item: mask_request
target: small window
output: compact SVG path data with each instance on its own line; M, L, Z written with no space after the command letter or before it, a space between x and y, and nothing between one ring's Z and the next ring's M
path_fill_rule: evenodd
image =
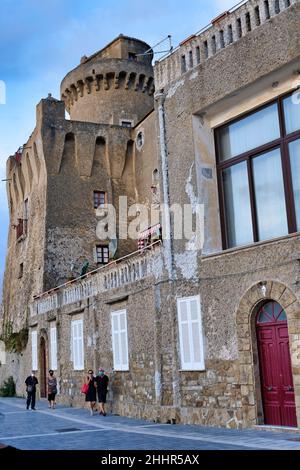
M280 12L280 2L279 0L275 0L275 14L279 14Z
M189 51L189 67L192 68L193 68L193 52L191 51Z
M23 276L24 269L24 265L22 262L19 266L19 273L18 277L20 280Z
M204 50L205 58L208 59L209 55L208 45L208 41L204 41L203 46L204 46Z
M141 130L137 135L136 140L136 146L138 150L141 150L143 148L144 144L144 134Z
M248 11L245 16L246 22L246 26L247 32L250 32L252 28L251 27L251 19L250 14Z
M184 73L185 73L187 69L186 64L186 59L185 55L182 55L181 60L181 72Z
M270 19L270 13L269 0L265 0L264 3L265 13L265 17L267 20Z
M216 52L217 47L216 43L216 39L215 35L213 35L211 41L212 53L215 54Z
M231 23L229 26L228 24L228 43L231 44L233 43L233 31Z
M100 207L101 208L103 208L105 206L106 202L106 192L102 191L94 191L94 208L96 209Z
M256 6L254 10L255 14L256 27L257 25L258 27L261 23L260 16L260 11L259 6Z
M96 255L97 263L100 264L107 264L109 261L109 246L107 245L97 245L96 248Z
M237 27L237 34L238 38L241 38L242 36L242 25L241 20L242 19L238 18L236 23Z
M113 349L113 355L114 371L129 371L128 345L127 320L127 313L125 309L120 311L111 312L112 343Z
M220 37L220 47L223 48L225 47L225 44L224 31L222 30L221 29L219 33Z
M127 120L122 120L121 123L122 128L123 127L130 128L134 127L132 125L132 121Z
M18 223L15 225L16 231L16 236L17 240L23 239L23 238L25 234L24 227L25 229L25 224L23 219L18 219Z
M137 61L137 57L136 53L130 52L129 51L128 56L129 60L133 61Z
M197 64L200 64L201 60L200 52L200 48L198 45L196 48L196 58Z

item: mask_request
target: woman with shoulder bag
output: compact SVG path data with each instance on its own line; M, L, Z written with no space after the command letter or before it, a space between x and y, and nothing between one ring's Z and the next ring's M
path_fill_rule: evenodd
M54 374L53 370L49 370L48 383L48 396L49 408L54 409L55 409L56 401L55 401L57 393L57 380Z
M88 388L87 389L85 400L87 402L90 404L90 413L92 417L93 415L94 409L96 402L96 385L97 387L96 381L93 370L89 370L86 379L85 383Z

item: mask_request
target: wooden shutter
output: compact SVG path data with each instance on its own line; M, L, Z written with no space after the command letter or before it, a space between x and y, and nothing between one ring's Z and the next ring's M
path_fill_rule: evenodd
M78 370L83 370L84 368L84 352L83 333L83 321L81 320L79 321L78 322Z
M38 370L38 366L37 347L37 331L32 331L31 335L32 347L32 369L33 371L37 371Z
M127 319L126 310L119 312L119 337L120 341L121 361L121 365L122 369L121 370L125 371L129 370L128 351L128 344L127 323Z
M181 362L181 366L182 370L205 370L203 337L202 328L201 309L200 296L183 298L177 300L179 335Z
M57 369L57 331L56 326L54 326L50 328L50 350L51 364L50 366L52 370L56 371Z
M129 371L128 348L128 344L127 321L127 315L126 310L112 312L111 316L112 332L112 344L113 348L114 368L115 370L124 371Z
M84 355L83 332L83 320L76 320L72 322L72 357L74 370L83 370L84 368Z

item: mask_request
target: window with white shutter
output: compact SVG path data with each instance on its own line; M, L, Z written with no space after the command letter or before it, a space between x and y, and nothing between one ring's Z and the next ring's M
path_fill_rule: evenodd
M83 331L83 320L75 320L71 322L72 334L72 354L73 366L74 370L84 370L84 354Z
M128 346L127 321L127 315L126 310L120 310L122 311L111 312L112 338L113 353L114 365L114 370L121 371L129 371Z
M57 369L57 333L56 324L54 327L54 325L50 327L50 368L54 371L58 370Z
M179 336L181 359L181 369L190 371L205 370L204 351L203 337L202 328L201 309L200 296L195 297L181 298L177 300L178 319L179 331Z
M32 352L32 369L33 371L37 371L38 369L38 364L37 345L37 331L32 331L31 334Z

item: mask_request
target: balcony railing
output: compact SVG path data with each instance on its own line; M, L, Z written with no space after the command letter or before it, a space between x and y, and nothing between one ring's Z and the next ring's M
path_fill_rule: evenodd
M18 240L22 237L27 235L27 220L25 219L18 219L18 223L19 224L15 225L16 231L16 239Z
M122 258L85 275L77 279L73 280L35 297L31 306L31 315L44 314L53 310L75 303L108 291L117 288L142 280L153 275L157 278L161 276L163 271L163 265L160 247L162 242L158 241L149 246L145 252L138 251Z

